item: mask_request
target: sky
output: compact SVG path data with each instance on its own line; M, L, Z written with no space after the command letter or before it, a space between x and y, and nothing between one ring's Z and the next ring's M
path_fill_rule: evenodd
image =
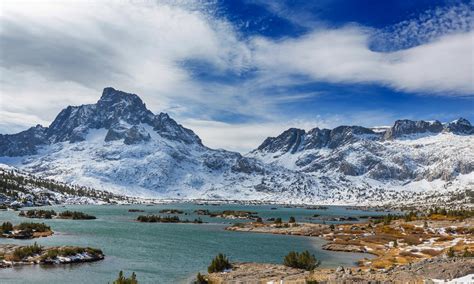
M110 86L124 91L138 94L153 113L166 112L180 123L196 132L207 146L243 152L256 148L267 136L276 136L288 128L331 128L341 125L386 126L399 119L450 121L462 117L474 122L474 60L473 1L405 0L337 0L295 1L233 0L218 1L84 0L1 0L0 5L0 133L15 133L37 124L48 126L59 112L68 105L96 103L104 87Z

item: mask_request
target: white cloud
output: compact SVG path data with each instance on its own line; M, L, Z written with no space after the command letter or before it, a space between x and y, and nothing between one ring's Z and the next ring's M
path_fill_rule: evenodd
M289 39L278 41L273 41L263 38L258 38L253 42L255 52L254 59L256 63L268 72L284 74L302 74L310 76L315 80L335 82L356 82L381 83L401 90L449 95L472 95L474 91L474 72L473 55L474 45L473 41L474 32L470 32L444 36L433 42L415 47L395 52L376 52L369 49L369 38L371 30L356 26L350 26L339 29L316 31L297 39Z
M474 93L473 32L466 32L465 26L449 28L457 34L434 33L418 46L394 52L378 52L370 49L371 41L380 31L356 25L335 29L320 26L302 37L275 40L259 37L243 38L226 19L214 16L212 5L204 5L198 1L65 1L3 0L0 6L0 133L10 132L39 123L48 124L64 106L96 102L102 88L108 86L139 94L153 112L168 111L203 137L204 142L212 147L222 147L243 151L255 148L266 136L275 135L289 127L311 128L317 125L326 126L358 121L355 114L349 117L311 118L286 122L279 109L282 104L309 99L318 96L318 92L284 92L302 82L314 81L382 84L396 89L440 95L459 95L470 96ZM195 78L185 64L189 59L210 64L216 73L237 75L248 70L254 70L254 77L234 83L201 81ZM213 121L214 116L224 112L255 118L255 122L232 124ZM423 30L413 27L434 22L417 20L397 27L393 33L400 37L407 29L412 36ZM283 89L280 93L273 93L278 87ZM306 79L295 79L293 74Z

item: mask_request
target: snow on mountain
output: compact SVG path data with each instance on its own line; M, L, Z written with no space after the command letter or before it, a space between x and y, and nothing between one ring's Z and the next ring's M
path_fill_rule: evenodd
M329 194L329 200L333 201L379 199L384 200L413 199L415 194L423 198L429 195L443 194L447 197L454 192L474 191L474 141L473 128L467 120L460 119L443 126L439 121L431 122L400 120L384 132L356 126L341 126L331 130L315 128L307 132L299 129L289 129L277 137L269 137L256 149L247 155L271 165L278 165L291 170L304 173L315 178L319 190L330 189L338 194L333 195Z
M448 123L401 120L390 128L380 127L372 129L357 126L341 126L331 130L315 128L307 132L301 129L291 128L277 137L268 138L255 150L244 156L238 153L207 148L193 131L180 125L165 113L152 114L138 96L106 87L97 104L68 107L61 111L49 127L36 126L14 135L0 135L0 162L18 167L24 170L64 182L83 185L112 192L144 197L229 199L311 203L370 204L441 194L438 199L449 198L450 193L474 188L473 128L467 120L463 119Z
M165 113L155 115L147 109L145 105L137 95L125 93L111 88L105 88L101 98L96 104L77 106L70 106L61 111L49 127L38 126L17 134L0 136L0 161L43 176L65 182L84 185L113 192L146 197L237 199L253 199L272 200L295 195L294 191L303 190L306 183L312 183L302 174L293 172L278 166L265 165L256 159L244 157L238 153L221 150L215 150L205 147L198 136L192 131L180 125Z

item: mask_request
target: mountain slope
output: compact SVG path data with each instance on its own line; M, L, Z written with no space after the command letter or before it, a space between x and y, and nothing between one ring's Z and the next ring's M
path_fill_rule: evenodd
M6 165L0 164L0 206L22 207L25 206L37 206L59 204L101 204L134 201L130 198L119 195L115 195L105 191L99 191L89 188L81 186L73 186L52 180L44 179L28 173Z
M278 165L297 172L303 172L317 179L319 188L333 188L350 200L362 200L376 196L397 199L398 195L421 193L422 195L431 194L457 192L474 189L474 129L467 120L462 118L444 125L437 121L433 122L399 120L390 128L382 131L356 126L341 126L331 130L315 128L307 132L300 129L289 129L277 137L269 137L256 149L247 155L271 165Z
M358 126L342 126L332 129L315 128L309 131L293 128L284 132L278 137L268 138L255 150L244 156L238 153L207 148L193 131L180 125L165 113L152 114L138 96L106 87L96 104L68 107L61 111L49 127L37 126L14 135L0 135L0 162L67 183L78 184L113 192L145 197L231 199L289 202L357 204L370 204L437 196L438 200L445 200L454 192L458 193L474 187L473 127L464 118L448 123L401 120L388 129L371 129Z
M294 191L303 189L306 183L312 182L303 175L277 166L265 165L256 159L244 157L238 153L221 150L215 150L205 147L197 135L177 123L165 113L154 115L136 95L126 93L107 87L96 104L77 106L70 106L61 111L49 127L38 126L17 134L0 136L0 160L5 163L17 166L28 171L69 183L84 185L113 192L130 194L147 197L253 199L273 200L278 191L283 199L288 194L294 197ZM261 185L264 179L270 179L267 183L270 189Z

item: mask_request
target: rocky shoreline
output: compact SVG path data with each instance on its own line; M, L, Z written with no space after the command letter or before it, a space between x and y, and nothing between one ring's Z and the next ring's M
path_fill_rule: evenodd
M451 258L444 256L439 256L434 258L428 259L412 264L395 267L391 269L382 271L372 270L365 270L355 267L340 267L333 269L317 269L311 272L300 269L287 267L279 264L259 263L232 263L232 268L228 271L216 273L210 273L207 277L208 283L213 284L227 284L242 283L249 284L272 283L286 283L297 284L316 283L421 283L434 283L435 280L451 280L474 274L474 258L455 257Z
M231 231L278 234L315 237L320 237L329 241L321 247L326 250L348 252L369 253L376 257L371 259L365 258L358 261L356 267L332 269L315 269L309 276L304 273L282 273L288 269L279 265L253 264L237 264L234 271L229 273L225 276L210 275L210 279L219 279L215 283L267 283L264 281L290 281L284 283L305 283L307 279L325 283L366 283L370 281L379 281L383 283L391 283L395 281L422 283L426 280L435 279L451 279L474 273L474 218L471 211L461 211L455 212L443 211L420 215L412 213L401 216L388 215L381 219L373 220L363 223L331 225L323 224L286 222L252 222L235 224L225 229Z

